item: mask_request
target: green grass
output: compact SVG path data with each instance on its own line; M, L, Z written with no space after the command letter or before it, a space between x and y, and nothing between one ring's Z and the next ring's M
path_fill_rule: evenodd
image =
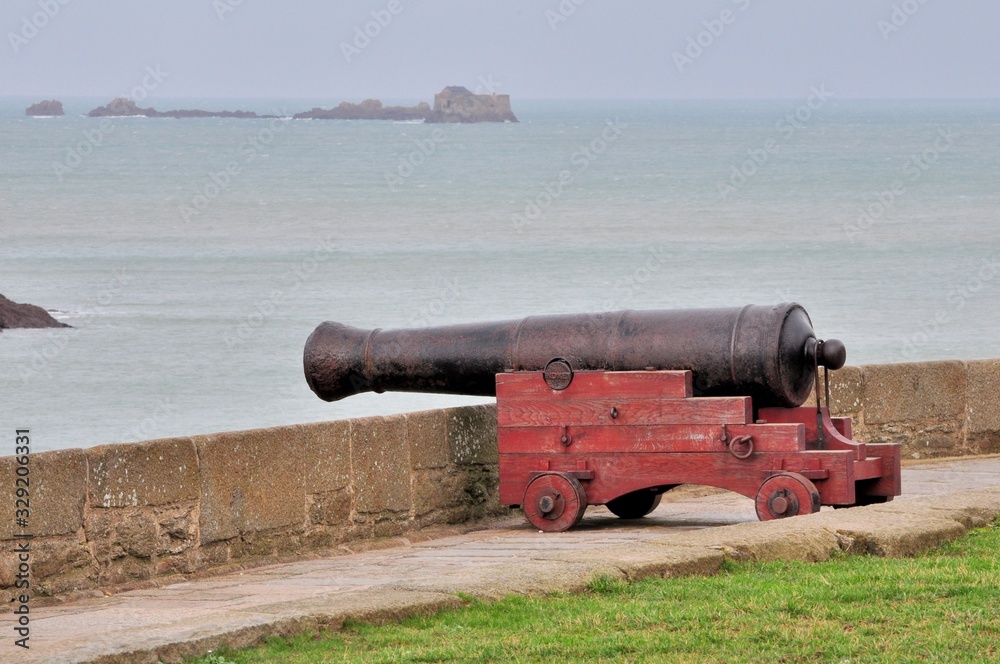
M195 661L206 664L349 662L793 662L1000 662L1000 526L995 524L936 551L908 560L845 555L824 563L726 563L718 576L632 582L598 579L584 595L537 598L512 597L492 604L474 603L465 609L383 626L352 624L339 633L274 640L259 648L242 651L222 651Z

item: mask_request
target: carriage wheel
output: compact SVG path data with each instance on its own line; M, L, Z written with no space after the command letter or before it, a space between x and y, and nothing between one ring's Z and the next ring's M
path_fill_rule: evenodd
M761 521L790 517L818 512L820 508L820 496L814 484L808 479L797 473L784 472L772 476L763 482L758 491L755 502L756 512Z
M639 490L618 497L606 503L607 509L620 518L625 519L635 519L642 518L656 509L662 499L662 494L654 493L648 490Z
M547 532L562 532L577 524L582 518L587 506L586 494L580 482L574 476L562 473L546 473L531 480L527 486L522 504L526 518L534 527Z

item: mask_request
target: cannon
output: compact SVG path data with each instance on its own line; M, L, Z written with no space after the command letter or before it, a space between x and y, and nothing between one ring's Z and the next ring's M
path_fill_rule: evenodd
M847 352L841 341L817 339L807 312L796 303L775 306L534 316L518 320L417 329L365 330L333 322L320 324L305 343L304 368L308 385L322 400L333 401L364 392L405 391L497 396L500 503L523 508L528 521L542 531L562 532L580 521L588 505L604 505L619 518L641 518L656 508L664 492L680 484L703 484L732 490L754 499L758 518L767 520L817 512L821 505L848 506L884 502L900 494L899 444L866 445L851 440L851 419L830 417L828 389L824 407L818 374L843 367ZM816 406L802 406L815 393Z

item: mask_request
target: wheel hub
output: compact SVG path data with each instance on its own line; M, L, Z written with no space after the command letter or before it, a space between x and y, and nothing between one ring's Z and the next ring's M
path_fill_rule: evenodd
M773 493L769 502L769 508L772 514L776 516L782 516L790 514L797 514L799 505L797 498L785 489L781 489Z

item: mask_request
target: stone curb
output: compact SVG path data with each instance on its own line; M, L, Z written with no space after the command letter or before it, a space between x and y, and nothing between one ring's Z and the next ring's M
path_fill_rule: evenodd
M256 645L271 637L289 637L304 633L315 633L321 630L340 630L347 621L379 624L391 622L399 622L418 615L429 615L443 610L461 608L466 603L456 596L425 592L412 592L381 589L363 597L346 597L334 608L328 600L320 602L305 600L258 607L252 612L241 612L247 627L219 634L205 635L203 627L194 622L188 627L186 635L166 645L162 644L162 637L154 632L137 633L134 647L127 652L111 653L83 661L97 664L135 664L180 663L184 658L203 655L220 647L244 648ZM54 663L60 660L48 659Z
M839 552L895 557L915 555L961 537L971 528L985 526L1000 515L1000 486L961 493L914 498L881 505L825 512L788 520L732 525L665 536L647 544L625 548L605 545L584 551L540 552L529 560L500 563L457 573L446 578L416 578L373 589L361 597L346 597L333 608L328 598L281 603L259 607L245 614L247 626L223 633L207 634L197 625L192 625L186 634L168 644L155 642L163 636L148 632L139 636L129 652L108 653L85 661L103 664L173 662L224 646L239 648L256 645L269 636L284 636L342 628L345 622L393 622L465 606L468 597L489 602L512 594L537 596L555 593L578 593L598 577L630 579L715 574L725 559L759 561L775 560L822 561Z

